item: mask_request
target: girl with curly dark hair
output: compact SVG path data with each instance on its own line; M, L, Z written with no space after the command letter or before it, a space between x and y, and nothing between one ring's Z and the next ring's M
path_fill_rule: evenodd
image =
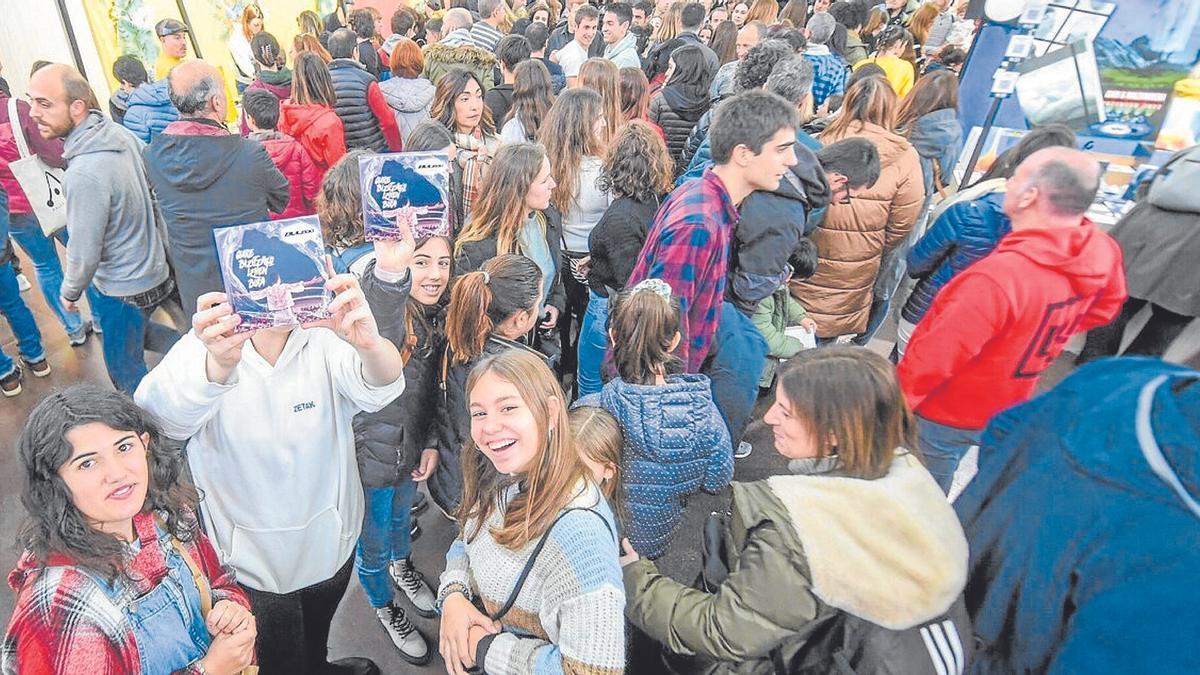
M598 188L609 192L613 200L589 235L590 265L588 272L589 302L582 321L577 346L577 383L579 396L597 392L601 389L600 368L607 345L606 325L609 297L623 288L631 273L646 239L648 230L663 195L670 191L673 177L673 165L662 137L649 123L634 119L621 128L615 136L602 165Z
M92 385L78 385L48 396L32 412L16 445L25 480L21 499L28 517L19 537L26 550L9 578L19 596L2 646L4 672L82 672L100 665L127 672L235 673L252 663L257 632L246 595L220 561L208 538L198 529L195 511L199 498L196 489L182 479L184 460L179 449L163 441L157 424L125 394Z

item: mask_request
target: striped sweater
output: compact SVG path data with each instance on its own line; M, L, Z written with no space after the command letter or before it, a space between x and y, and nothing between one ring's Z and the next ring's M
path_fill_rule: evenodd
M607 675L622 673L625 665L624 618L625 599L612 510L591 482L579 487L579 494L567 507L589 508L604 518L579 510L565 515L554 527L514 605L502 619L503 632L493 639L484 656L483 670L490 675L567 673ZM494 512L474 540L467 544L460 535L448 550L446 570L440 578L439 599L450 585L461 585L480 598L488 613L495 614L508 598L537 541L532 541L516 552L497 544L489 534L491 528L502 525L502 511ZM504 500L516 493L517 486L511 487Z

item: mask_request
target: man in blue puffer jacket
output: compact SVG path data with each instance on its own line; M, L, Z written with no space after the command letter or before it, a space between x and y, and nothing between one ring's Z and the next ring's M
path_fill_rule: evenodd
M972 673L1200 673L1200 652L1193 643L1200 632L1200 587L1196 583L1200 551L1200 372L1146 357L1100 360L1080 369L1048 393L994 416L982 438L978 474L954 505L969 541L968 583L963 593L980 646L971 665Z
M906 259L908 275L918 281L901 311L896 348L897 356L903 356L908 340L933 301L938 291L956 275L993 251L999 242L1011 229L1010 221L1003 211L1004 193L1004 179L999 179L991 192L979 198L955 203L947 208L909 251Z
M169 98L168 87L168 79L164 77L156 82L140 84L129 96L127 109L122 124L145 143L150 144L170 123L179 119L179 112Z

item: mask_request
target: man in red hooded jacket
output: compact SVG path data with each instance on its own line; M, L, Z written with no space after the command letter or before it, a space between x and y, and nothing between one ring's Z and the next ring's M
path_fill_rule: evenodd
M1049 148L1030 155L1009 180L1003 209L1012 222L1012 230L992 253L956 276L940 292L914 333L897 372L908 402L917 415L920 446L931 475L948 492L957 464L970 446L976 443L992 415L1031 396L1041 373L1060 355L1071 336L1112 321L1127 296L1119 245L1084 216L1099 187L1100 165L1083 153L1070 148Z

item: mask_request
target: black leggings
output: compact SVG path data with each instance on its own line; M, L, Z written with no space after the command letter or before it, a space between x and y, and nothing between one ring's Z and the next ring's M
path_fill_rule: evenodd
M327 645L331 624L338 606L348 586L353 566L352 556L332 578L290 593L278 594L253 589L245 586L257 624L257 654L261 675L322 675L333 670L327 662Z
M1096 328L1089 332L1084 346L1075 364L1080 365L1096 359L1117 354L1123 334L1130 320L1149 303L1151 312L1151 317L1122 354L1127 355L1140 355L1161 357L1194 317L1178 314L1142 299L1130 297L1124 304L1120 313L1110 324Z

